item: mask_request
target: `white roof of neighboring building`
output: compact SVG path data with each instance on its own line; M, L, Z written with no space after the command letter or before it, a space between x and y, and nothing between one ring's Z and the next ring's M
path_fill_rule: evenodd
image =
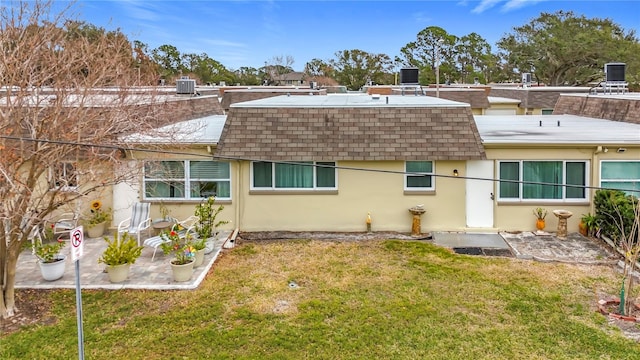
M487 98L490 104L517 104L521 103L521 100L517 99L503 97L489 96Z
M205 117L189 120L168 125L158 128L151 134L134 134L123 137L122 141L133 143L153 143L157 144L168 143L193 144L218 144L227 116L225 115L213 115Z
M523 115L505 116L478 115L474 116L483 144L487 145L492 144L601 144L605 143L614 144L631 144L640 145L640 124L614 121L571 115Z
M230 108L239 107L267 107L282 108L293 107L297 108L304 107L413 107L469 107L470 105L466 103L458 102L430 96L400 95L378 95L356 94L328 94L330 95L290 96L285 95L232 104Z

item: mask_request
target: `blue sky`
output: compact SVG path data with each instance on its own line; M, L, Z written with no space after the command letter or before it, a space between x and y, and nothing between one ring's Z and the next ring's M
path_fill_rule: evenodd
M154 48L164 44L174 45L181 53L205 53L231 70L244 66L260 67L276 56L292 56L294 60L293 69L302 70L307 62L314 58L325 60L332 59L336 51L358 49L374 53L385 53L392 58L400 54L400 48L415 39L419 31L430 26L438 26L457 36L462 36L475 32L487 40L496 52L495 44L503 35L539 16L541 12L569 11L591 18L609 18L626 29L640 32L640 0L619 1L613 0L552 1L544 0L495 0L349 1L286 1L282 0L262 1L224 1L202 0L198 1L138 0L80 0L74 9L78 18L110 30L118 28L132 40L139 40Z

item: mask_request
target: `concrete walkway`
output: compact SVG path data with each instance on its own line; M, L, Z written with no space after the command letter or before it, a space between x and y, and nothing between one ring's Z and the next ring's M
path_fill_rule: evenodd
M86 238L84 242L84 251L83 256L79 261L80 284L82 289L154 289L159 290L182 289L193 289L198 287L214 263L227 239L231 235L231 231L222 231L215 243L213 251L205 256L202 266L195 268L191 279L186 282L173 282L172 275L168 257L159 250L156 254L154 261L152 261L153 248L145 247L140 258L132 265L128 279L121 283L111 283L105 270L105 266L97 261L108 244L101 238ZM53 281L47 281L42 278L36 256L32 254L30 250L26 250L20 255L16 271L16 288L50 289L61 288L76 288L76 267L70 256L70 246L66 245L62 252L68 256L65 271L63 278Z
M511 256L522 259L529 259L546 262L558 262L582 264L616 264L620 257L607 245L602 240L585 237L578 233L569 233L566 239L558 239L554 233L540 232L521 232L481 233L477 234L467 233L436 232L432 234L434 243L444 247L450 248L459 253L478 255Z

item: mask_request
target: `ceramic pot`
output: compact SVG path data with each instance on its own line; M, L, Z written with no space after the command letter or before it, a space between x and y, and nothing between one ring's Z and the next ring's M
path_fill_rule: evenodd
M544 230L546 224L544 219L538 219L536 222L536 226L537 230L542 231Z
M182 265L178 265L171 263L172 272L173 280L177 282L181 282L188 281L191 277L193 273L194 261Z
M97 238L101 237L104 233L106 225L106 221L95 225L89 228L87 228L87 234L89 238Z
M205 249L197 250L196 250L195 254L194 267L197 267L202 265L204 260L204 254L205 256L206 247Z
M52 281L60 279L64 274L66 262L66 255L57 255L56 257L57 261L52 262L48 263L45 263L40 260L38 262L44 280L48 281Z
M127 264L113 265L107 267L107 271L110 282L117 283L125 281L128 277L130 270L130 264L126 263Z

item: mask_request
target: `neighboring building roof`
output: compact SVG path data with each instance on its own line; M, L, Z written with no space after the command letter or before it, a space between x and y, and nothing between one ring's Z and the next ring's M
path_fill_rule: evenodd
M518 99L517 99L502 97L492 96L488 96L487 99L490 104L518 104L522 101Z
M251 87L244 89L227 89L224 93L221 104L223 109L228 110L231 104L265 98L289 94L290 95L326 95L327 93L326 89L319 90L306 87Z
M596 145L611 144L626 144L640 145L640 125L572 115L531 115L501 116L479 115L474 117L484 145L499 144L592 144Z
M306 76L307 75L303 72L290 72L290 73L278 75L274 77L274 80L279 81L303 81Z
M596 95L584 94L562 94L558 100L556 107L554 109L554 114L571 114L631 123L640 124L640 93L627 93L625 94L600 94Z
M175 123L156 129L153 133L135 134L123 137L122 141L129 143L150 144L164 144L168 143L185 144L217 144L220 138L227 116L225 115L214 115Z
M521 100L519 107L524 108L553 109L560 95L564 93L588 93L591 89L587 87L506 87L496 86L491 88L490 95L495 96L511 98Z
M326 161L345 160L448 160L485 159L484 150L468 104L425 96L377 96L345 94L321 96L281 96L235 104L232 105L215 155L221 157L260 160Z

